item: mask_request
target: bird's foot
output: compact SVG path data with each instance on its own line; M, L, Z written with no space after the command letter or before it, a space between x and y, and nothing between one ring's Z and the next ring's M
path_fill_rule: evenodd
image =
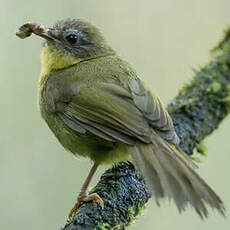
M83 203L92 201L100 204L101 208L104 209L104 203L100 196L96 193L93 193L88 195L84 194L79 195L77 202L71 211L68 216L69 219L73 218L72 217L78 210Z

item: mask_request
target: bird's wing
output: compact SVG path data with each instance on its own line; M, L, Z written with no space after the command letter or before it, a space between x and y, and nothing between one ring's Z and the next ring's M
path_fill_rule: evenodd
M78 132L83 132L88 131L109 141L115 141L117 140L129 144L134 144L136 139L137 139L145 143L151 143L151 128L157 132L161 136L165 139L172 141L175 139L175 133L171 119L166 110L164 110L162 105L157 97L153 97L151 93L145 89L145 88L139 79L129 81L127 89L120 84L114 83L98 83L90 87L82 87L78 93L71 98L70 102L65 102L61 101L57 102L58 113L66 125Z
M158 96L157 96L146 89L140 79L136 78L138 79L132 80L129 83L129 88L134 102L137 107L142 113L151 128L164 139L176 145L180 144L179 143L179 139L176 134L174 128L172 120L166 109L164 109L164 108Z

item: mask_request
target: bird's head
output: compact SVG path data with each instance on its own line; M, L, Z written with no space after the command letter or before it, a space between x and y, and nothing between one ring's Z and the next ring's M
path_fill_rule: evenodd
M69 19L65 20L58 21L53 27L46 27L40 24L36 23L27 23L22 26L17 34L19 37L24 38L29 36L33 33L45 39L44 47L43 47L41 60L42 64L42 74L47 74L57 69L62 69L82 61L88 60L94 58L110 55L114 53L112 49L106 42L101 32L93 25L85 21L77 19Z

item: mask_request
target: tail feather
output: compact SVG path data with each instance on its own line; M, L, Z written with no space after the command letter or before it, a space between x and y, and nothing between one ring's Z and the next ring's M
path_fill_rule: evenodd
M218 210L224 216L225 209L223 203L216 193L207 184L194 170L194 164L190 158L184 155L184 154L155 134L154 133L152 144L138 144L134 146L128 146L129 150L133 158L134 163L142 172L145 176L152 192L158 205L160 204L160 199L167 197L174 200L178 208L179 212L181 212L185 210L188 204L193 206L202 219L208 217L208 212L206 204L210 205L214 209Z
M156 202L158 206L160 205L159 200L159 199L164 197L164 192L161 183L160 178L155 168L153 168L151 164L143 158L139 148L135 146L132 150L130 146L131 153L135 153L136 154L132 154L133 159L135 163L135 165L138 169L142 169L141 170L144 175L148 175L148 180L150 181L154 181L154 186L153 183L149 183L150 186Z

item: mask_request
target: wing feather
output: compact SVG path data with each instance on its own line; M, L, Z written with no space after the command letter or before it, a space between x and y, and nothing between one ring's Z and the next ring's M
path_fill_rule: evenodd
M80 133L84 133L88 131L105 139L111 141L117 140L131 145L135 143L135 140L139 140L145 143L151 143L151 128L163 138L175 144L179 143L178 138L175 133L172 121L169 115L162 105L158 97L150 93L139 79L133 79L129 81L127 88L117 83L96 83L88 87L81 87L78 93L72 96L70 102L66 102L60 101L58 107L58 113L61 119L71 128Z
M176 134L174 128L172 120L170 116L167 111L168 110L165 110L159 98L146 89L140 79L132 79L129 84L129 86L133 99L134 102L137 107L142 113L148 122L149 126L164 139L165 139L176 145L180 144L179 143L179 139Z

